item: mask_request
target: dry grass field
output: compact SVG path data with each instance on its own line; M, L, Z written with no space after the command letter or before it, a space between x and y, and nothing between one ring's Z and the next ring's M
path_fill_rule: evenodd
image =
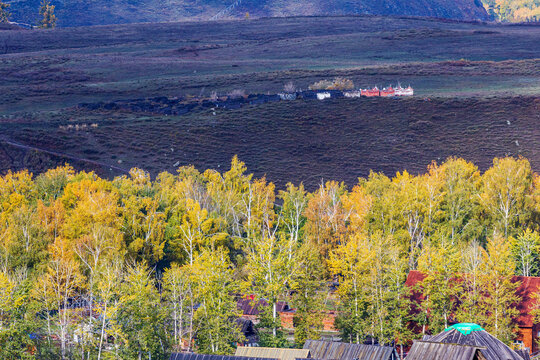
M540 167L540 143L540 27L532 25L500 25L407 18L360 17L308 17L203 23L144 24L58 29L52 31L0 30L0 172L27 167L36 172L68 161L78 168L92 169L105 176L117 175L133 166L145 168L153 174L187 164L223 169L236 153L257 176L266 175L281 186L289 181L315 186L322 178L344 180L351 184L372 170L390 174L405 169L415 172L423 171L431 160L443 160L449 156L463 156L486 169L494 156L521 155L528 157L537 171ZM249 106L231 110L220 109L215 113L206 107L198 107L181 117L122 110L90 110L77 107L79 103L93 103L164 96L171 97L207 96L214 91L222 95L239 88L248 93L277 93L290 81L304 89L313 82L336 76L346 76L362 87L400 82L415 87L416 95L413 99L333 99L323 102L303 100Z

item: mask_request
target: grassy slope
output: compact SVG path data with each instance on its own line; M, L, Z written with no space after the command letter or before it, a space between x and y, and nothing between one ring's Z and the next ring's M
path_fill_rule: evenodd
M318 15L348 15L363 14L423 16L471 20L487 20L487 14L479 0L376 0L297 0L293 1L275 0L243 0L240 6L224 15L233 18L242 18L247 11L253 16L295 16ZM59 26L77 26L143 22L153 22L176 21L190 19L208 19L226 9L235 0L155 0L151 1L133 0L54 0ZM37 24L40 0L9 0L14 21Z
M67 160L80 168L96 169L103 175L119 174L119 170L76 159L86 159L127 169L132 166L144 167L154 173L190 163L202 167L224 168L233 154L238 154L258 176L265 175L279 183L304 181L312 186L326 177L354 182L357 176L365 176L369 169L390 173L406 168L412 171L422 171L428 163L452 155L463 156L486 168L494 156L522 154L530 158L537 170L540 166L538 123L540 85L540 28L532 26L510 26L455 23L416 19L367 17L270 19L242 22L156 24L33 31L0 31L0 48L8 53L0 56L0 90L5 95L0 100L0 169L28 167L37 172ZM238 88L260 93L278 92L289 79L304 88L316 80L340 75L350 77L360 86L382 85L399 80L416 88L418 96L410 100L363 99L280 103L220 111L215 116L207 109L200 109L185 116L175 117L139 113L91 112L68 108L78 103L161 96L209 94L213 90L223 93ZM78 131L61 129L68 124L86 124L88 128ZM15 147L2 140L43 149L49 153Z
M288 181L298 182L303 181L312 188L323 178L342 180L354 185L357 176L366 176L371 169L389 174L406 169L413 172L422 172L432 160L441 161L452 155L459 155L473 161L483 169L488 168L494 156L521 155L530 158L536 170L540 165L540 135L537 124L540 120L540 99L527 97L482 99L448 98L418 99L345 99L320 102L315 100L274 103L233 110L218 110L215 116L210 109L202 109L185 116L150 116L143 114L105 112L93 113L82 113L75 110L69 114L75 124L88 124L86 129L78 131L60 128L66 122L62 117L52 116L47 123L22 121L5 124L1 132L17 143L30 144L54 151L122 167L126 169L135 166L149 170L154 175L163 170L174 172L176 164L193 164L200 168L225 169L234 153L239 155L257 176L266 175L281 186ZM34 152L26 152L27 159L15 159L14 166L24 166L26 161L37 171L62 161L47 154L36 160ZM21 155L17 150L8 148L4 150L14 158ZM101 173L107 175L120 173L103 168ZM88 127L92 123L98 124L97 128Z
M147 24L68 29L57 29L53 31L0 31L0 46L7 54L0 56L0 91L11 96L0 98L0 113L50 109L106 99L130 98L146 96L198 94L212 91L225 92L238 87L257 92L279 91L287 78L294 78L300 87L305 87L314 79L328 76L327 69L358 69L357 83L363 86L399 81L414 84L420 95L439 94L451 95L496 90L500 92L509 91L525 94L537 91L537 82L527 80L538 75L538 63L509 64L513 71L494 72L487 66L474 63L466 67L455 67L449 72L446 66L430 64L449 60L494 61L540 59L540 27L508 26L440 22L429 20L370 17L335 17L331 18L306 18L268 19L245 22ZM403 71L403 65L412 63L420 64L415 68ZM479 65L484 69L475 76L475 70ZM286 73L292 69L301 70L293 74ZM306 70L322 72L305 74Z

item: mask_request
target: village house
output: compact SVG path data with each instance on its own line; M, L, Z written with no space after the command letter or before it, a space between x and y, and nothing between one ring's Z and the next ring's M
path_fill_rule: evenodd
M237 309L242 313L241 318L252 321L253 325L259 323L259 318L263 310L268 305L265 299L254 300L256 299L252 294L241 298L237 302ZM280 317L281 326L287 330L294 330L294 317L296 313L295 309L290 308L286 302L280 301L277 304L277 311ZM335 320L337 316L336 311L328 311L323 318L323 331L328 332L337 332L335 325Z
M517 337L515 343L515 348L527 348L531 354L539 350L538 343L540 336L540 323L534 322L534 317L531 312L535 305L534 294L538 293L540 289L540 277L532 277L514 276L511 280L515 283L519 283L516 294L520 301L515 305L520 314L516 320L518 327ZM424 279L424 275L418 271L410 271L407 278L406 283L407 287L412 287L418 284ZM412 296L414 302L419 304L422 300L422 295L415 291Z
M438 343L426 341L414 341L413 345L410 350L405 360L437 360L441 359L450 360L486 360L481 350L486 348L484 347L444 343Z
M400 358L396 350L393 346L385 346L347 343L317 340L307 340L304 345L304 349L308 349L312 359L323 360L357 360L361 359L378 360L399 360Z
M169 360L280 360L276 358L272 359L265 358L247 357L242 357L222 355L211 355L199 354L188 352L184 352L182 353L172 353Z
M259 318L264 310L268 305L267 301L264 299L260 299L256 300L254 295L248 295L241 298L237 301L237 309L242 313L241 318L251 320L255 324L259 323ZM277 312L280 313L289 311L290 309L289 305L285 302L281 301L277 301Z
M482 357L488 360L524 360L524 358L512 349L496 338L487 332L477 324L467 323L460 323L452 326L437 335L427 337L423 340L432 343L462 345L476 347L481 351ZM425 350L438 351L450 351L442 346L428 346L420 344L416 345L416 349L411 348L409 354L413 354L420 352L419 347L425 348ZM470 349L461 348L461 352L469 353ZM414 360L415 357L409 358L409 355L405 358ZM434 359L440 359L435 356Z

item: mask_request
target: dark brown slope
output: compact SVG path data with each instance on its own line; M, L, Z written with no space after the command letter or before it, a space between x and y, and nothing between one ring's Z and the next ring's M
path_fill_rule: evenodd
M540 97L514 97L481 99L333 99L321 102L315 100L272 103L233 110L218 110L215 115L207 108L182 116L152 116L134 113L78 113L66 114L73 120L28 122L24 120L4 120L0 125L0 133L12 142L54 151L55 154L10 146L0 148L0 172L27 167L34 172L40 172L53 165L76 161L76 167L96 169L98 162L123 168L138 167L149 170L153 175L166 170L174 173L177 166L192 164L201 169L211 168L222 170L228 166L233 155L237 154L257 176L265 175L281 187L289 181L296 183L303 182L311 189L323 179L343 180L352 186L359 176L366 177L371 169L393 175L397 171L424 172L431 160L442 161L451 156L460 156L472 161L482 169L489 168L494 157L509 155L522 155L530 159L535 170L540 170ZM108 166L97 167L101 175L117 175L119 170ZM64 130L60 124L88 124L84 130ZM71 158L63 158L58 154L69 154ZM91 160L87 165L81 159ZM95 122L97 127L89 126Z

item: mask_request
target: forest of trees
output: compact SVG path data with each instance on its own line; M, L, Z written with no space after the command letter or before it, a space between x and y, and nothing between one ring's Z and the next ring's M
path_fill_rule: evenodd
M0 358L47 359L164 359L169 352L180 348L183 341L198 352L224 354L233 352L235 343L244 339L237 324L237 299L246 294L269 303L258 326L262 346L301 346L307 338L318 338L325 312L338 311L336 324L344 341L362 342L368 337L383 343L402 345L422 334L413 334L408 323L414 320L422 330L437 333L452 321L477 322L505 342L512 341L517 312L514 306L516 284L510 281L513 275L537 275L539 250L540 179L525 158L495 158L492 167L482 174L474 164L457 158L430 165L425 174L398 173L392 178L374 172L351 188L332 180L309 192L300 184L277 190L271 182L248 175L245 165L235 157L226 173L208 170L202 173L192 167L180 167L176 174L162 173L153 181L145 171L133 168L129 175L106 181L93 173L77 172L67 165L34 177L25 171L0 176ZM409 270L421 270L426 277L421 284L424 298L416 315L411 315L410 290L404 284ZM296 309L294 343L282 331L276 304L284 300Z
M540 0L482 0L483 3L490 16L495 20L507 22L517 22L536 21L540 21Z

